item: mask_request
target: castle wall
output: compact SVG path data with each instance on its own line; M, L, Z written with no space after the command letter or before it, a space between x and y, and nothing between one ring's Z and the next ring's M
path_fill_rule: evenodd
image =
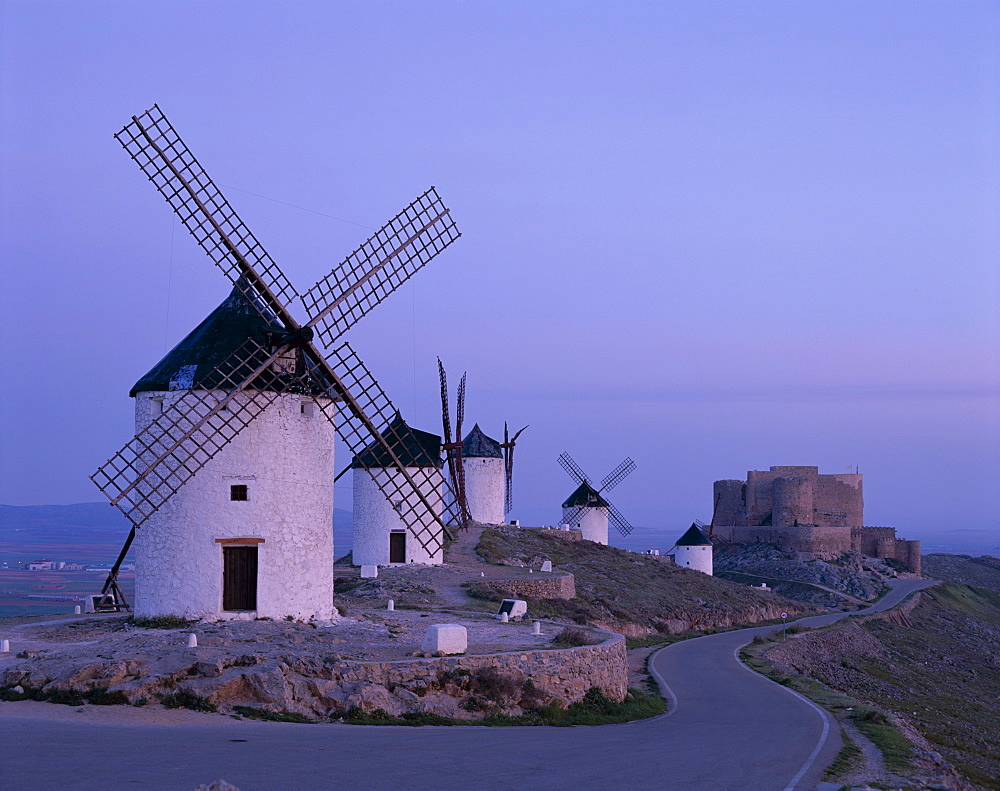
M769 526L715 526L714 533L724 539L738 544L755 543L772 543L784 552L795 553L810 553L822 557L832 559L851 549L851 534L849 529L840 527L800 525L777 528Z
M815 517L813 523L823 525L845 525L851 527L864 525L863 508L862 476L857 474L816 475L814 501Z
M781 477L774 480L772 487L772 526L781 527L813 524L813 501L814 481L802 476Z
M400 517L395 506L388 501L368 470L358 468L353 470L353 542L352 555L354 565L389 566L389 551L390 533L401 530L406 533L406 563L443 564L443 541L439 542L435 552L428 552ZM424 470L417 468L406 468L411 477L418 474L417 481L424 480L420 487L422 493L436 513L442 513L443 506L442 491L443 477L440 472L425 479ZM382 481L398 482L400 486L408 486L399 470L374 469L370 472L378 475Z
M713 491L713 524L730 525L745 525L747 520L746 511L746 483L740 480L720 480L714 482Z
M137 530L133 548L137 564L134 614L144 617L176 615L188 618L265 617L327 620L333 617L333 530L334 427L317 409L304 414L302 395L282 394L186 483ZM257 609L250 614L223 611L223 548L225 543L258 546ZM204 391L138 392L135 403L136 433L145 430L162 409L204 396ZM247 500L231 500L231 485L246 485ZM238 399L262 398L260 394L245 392ZM155 458L156 448L143 459L148 464Z

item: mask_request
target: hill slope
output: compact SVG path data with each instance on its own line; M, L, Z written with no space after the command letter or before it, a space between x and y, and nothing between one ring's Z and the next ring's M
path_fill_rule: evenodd
M914 727L925 739L967 778L982 788L1000 789L1000 750L995 739L1000 718L1000 595L989 590L948 582L921 593L918 605L909 612L891 612L882 617L856 621L814 633L806 633L767 650L767 657L779 665L807 676L863 702L893 712L902 724Z
M665 559L631 552L586 541L570 541L553 531L497 527L484 530L476 551L488 562L503 565L540 567L543 560L551 560L557 569L574 573L577 597L570 601L551 599L532 604L532 612L571 619L579 623L595 625L632 636L681 633L687 631L720 628L775 619L784 611L794 614L815 611L814 607L786 599L780 596L676 566Z

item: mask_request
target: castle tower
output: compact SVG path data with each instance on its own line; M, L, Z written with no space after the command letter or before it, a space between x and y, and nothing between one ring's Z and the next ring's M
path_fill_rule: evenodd
M136 531L134 550L137 564L134 612L139 616L177 615L188 618L244 618L261 617L329 620L333 615L333 515L334 427L318 410L312 394L277 391L280 381L271 378L263 390L249 388L238 396L233 409L255 399L264 410L215 455ZM136 433L145 430L165 408L196 395L217 394L219 401L226 395L218 386L218 366L250 337L263 344L272 328L237 286L229 297L134 386ZM295 366L299 349L274 365ZM225 434L225 410L215 418L220 436Z
M675 543L674 560L676 565L682 567L702 572L709 575L713 575L713 544L695 523Z
M568 523L571 528L581 529L583 539L607 545L609 528L608 515L609 504L588 482L583 482L562 505L563 523Z
M443 564L443 546L431 554L421 544L402 520L398 511L403 505L402 501L391 504L373 479L372 474L403 482L401 471L390 466L390 460L383 450L373 443L353 459L353 564L383 566L408 563ZM394 453L408 473L434 468L441 472L441 436L410 428L398 415L384 433L392 438ZM428 482L420 485L422 493L436 513L441 514L443 510L443 474L429 476Z
M462 466L464 471L466 499L471 517L474 522L486 524L504 524L505 475L502 450L500 443L484 434L477 423L463 440L462 457Z

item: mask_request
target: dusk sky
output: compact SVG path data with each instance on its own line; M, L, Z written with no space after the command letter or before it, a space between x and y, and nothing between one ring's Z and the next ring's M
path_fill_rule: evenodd
M0 504L85 503L103 498L87 477L130 438L134 420L128 388L225 297L230 286L112 136L133 116L157 104L301 293L428 186L436 186L464 235L346 336L413 426L441 432L435 357L442 357L454 383L468 370L468 419L496 438L504 423L529 426L517 448L514 516L526 523L558 523L560 503L575 487L555 461L566 450L596 479L630 455L638 467L610 498L634 524L680 532L696 518L711 519L713 481L776 465L818 465L821 472L863 472L868 525L893 525L907 538L958 527L1000 531L1000 321L1000 4L962 1L691 2L457 2L157 2L0 0L0 370ZM350 509L350 485L337 488L337 507Z

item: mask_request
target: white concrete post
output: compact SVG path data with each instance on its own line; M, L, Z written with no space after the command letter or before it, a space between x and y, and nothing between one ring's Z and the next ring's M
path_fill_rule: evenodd
M80 605L75 605L74 610L74 614L78 615L81 614L81 609Z
M389 600L388 598L387 609L389 611L394 611L394 600L390 598Z
M508 613L507 612L503 612L500 619L502 623L508 623L509 621Z
M533 626L532 635L541 635L541 625L539 621L534 621Z
M10 649L9 639L3 639L0 643L0 653L9 653Z
M188 636L187 646L191 649L198 646L196 634L192 633Z

